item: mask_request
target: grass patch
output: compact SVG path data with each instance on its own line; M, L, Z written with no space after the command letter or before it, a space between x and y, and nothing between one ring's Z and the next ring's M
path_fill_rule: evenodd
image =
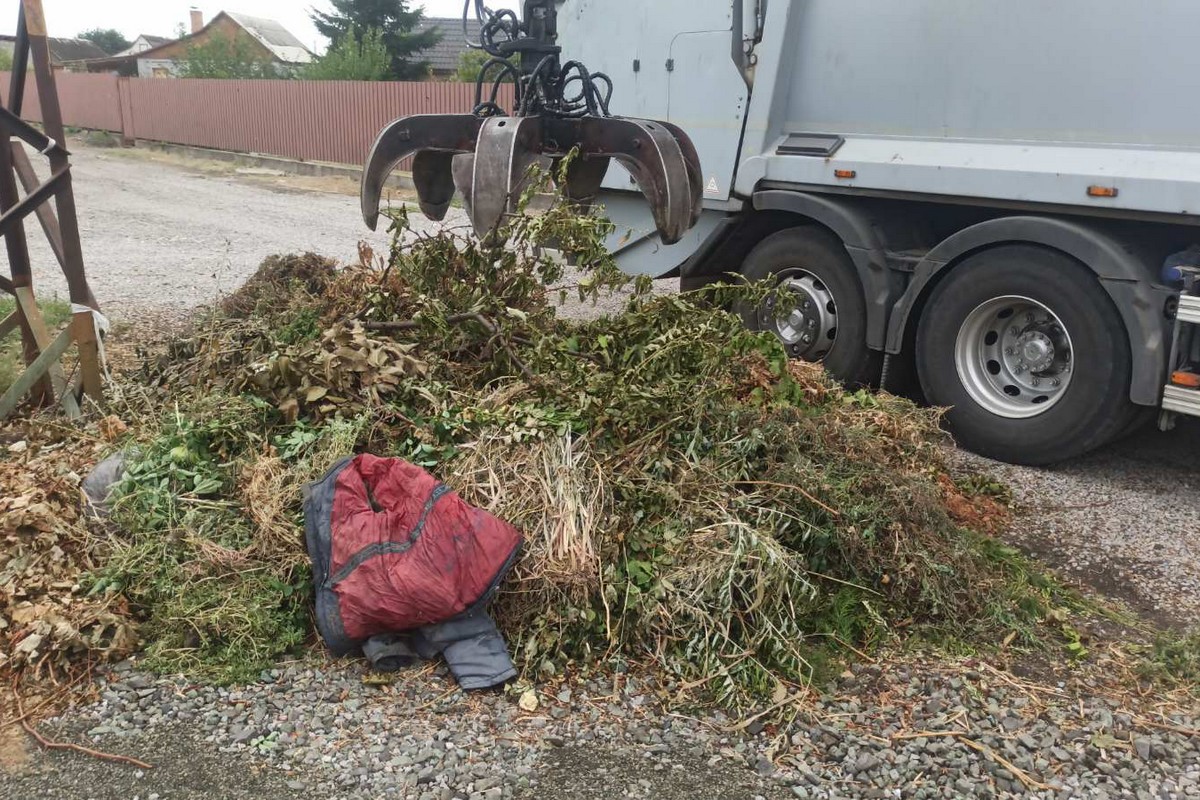
M400 212L390 253L336 272L312 255L269 260L247 289L226 302L148 376L175 405L169 413L149 408L139 454L121 487L114 517L127 530L96 584L127 597L144 621L152 667L229 681L250 676L308 636L308 572L301 540L299 487L339 456L361 451L400 456L430 468L468 499L514 522L527 536L526 554L497 598L497 616L528 676L554 676L576 659L596 660L610 654L650 661L688 680L704 679L715 698L732 705L819 677L831 662L906 637L1033 646L1058 644L1058 627L1043 622L1071 600L1016 553L988 539L974 522L996 512L953 483L941 462L936 414L891 396L843 391L815 367L791 362L773 337L749 332L725 309L734 298L761 300L768 288L716 286L696 295L657 297L619 273L600 245L609 223L556 205L538 217L516 216L503 232L510 245L411 232ZM558 319L547 286L562 281L562 265L539 249L553 242L589 268L573 291L585 299L617 286L633 290L623 312L591 323Z
M25 369L22 340L19 331L13 331L0 341L0 393L8 390ZM56 299L40 299L39 304L47 325L52 334L70 319L70 304ZM10 297L0 298L0 320L8 317L16 308L15 300Z

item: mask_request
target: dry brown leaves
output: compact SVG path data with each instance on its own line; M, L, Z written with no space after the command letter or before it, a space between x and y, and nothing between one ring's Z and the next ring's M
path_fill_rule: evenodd
M93 566L94 538L84 517L80 481L106 448L106 439L118 437L125 425L112 417L82 432L51 419L36 418L0 430L0 563L0 679L16 675L42 680L67 681L85 664L123 657L137 646L136 630L125 614L125 609L101 593L90 597L81 582Z
M1007 528L1011 515L1007 507L995 499L981 494L967 495L959 488L949 476L943 473L938 476L938 481L947 510L957 524L993 536L1000 534Z

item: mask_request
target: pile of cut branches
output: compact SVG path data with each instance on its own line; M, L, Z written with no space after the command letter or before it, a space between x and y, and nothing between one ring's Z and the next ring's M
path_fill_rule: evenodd
M339 457L358 450L402 457L431 469L468 499L519 525L529 539L526 554L498 598L498 618L523 667L535 676L559 673L573 660L613 655L651 660L690 681L703 676L716 695L730 703L808 680L823 663L910 634L1035 642L1043 613L1061 602L1051 584L1025 569L1015 554L961 524L964 498L943 475L936 415L891 396L842 390L814 366L792 362L773 338L748 331L727 309L736 298L762 299L760 287L715 286L698 295L651 296L645 283L622 277L600 245L609 223L559 204L536 216L517 215L488 243L444 233L417 236L398 212L391 252L340 270L314 255L272 258L248 287L221 305L144 373L167 400L136 433L140 453L119 489L113 517L128 533L96 580L129 600L141 619L151 665L221 679L247 678L310 635L308 577L301 540L300 487ZM585 300L619 288L629 293L622 312L584 323L557 314L556 295L570 292ZM570 271L549 247L582 266Z

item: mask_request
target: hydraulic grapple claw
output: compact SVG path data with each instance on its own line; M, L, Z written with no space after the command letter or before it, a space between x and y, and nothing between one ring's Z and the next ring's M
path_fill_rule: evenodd
M675 243L693 226L700 213L703 192L699 161L690 139L678 127L662 122L614 117L499 117L481 118L470 115L426 115L403 118L392 123L378 137L363 174L362 197L364 219L373 230L378 216L378 206L388 173L403 159L414 155L413 175L422 211L433 220L443 219L456 189L462 193L474 230L484 237L517 205L534 165L545 167L577 150L577 158L567 167L564 195L573 202L588 204L595 198L612 159L624 165L649 202L656 226L665 244Z
M362 214L368 227L376 230L380 203L385 182L393 169L406 158L414 155L413 174L422 212L432 219L442 220L453 196L451 161L455 154L474 151L479 131L485 120L472 114L455 115L415 115L395 120L381 131L371 150L363 172L360 197Z
M704 194L697 151L683 130L669 123L612 116L609 110L613 87L609 76L588 70L580 61L562 62L557 40L557 0L523 0L523 20L510 10L492 12L482 0L473 0L481 34L479 43L467 43L489 55L477 78L475 113L470 115L425 115L397 119L379 135L364 169L361 200L364 220L375 229L383 186L389 172L403 159L413 155L413 177L422 211L435 221L443 218L457 189L461 194L476 234L487 237L518 204L535 165L548 169L573 153L577 154L563 173L563 193L572 203L590 204L597 196L612 159L626 168L649 202L657 230L665 244L677 243L699 218ZM514 116L506 116L498 101L500 87L508 81L514 86ZM490 101L484 97L484 85L491 81ZM464 9L464 32L470 3Z

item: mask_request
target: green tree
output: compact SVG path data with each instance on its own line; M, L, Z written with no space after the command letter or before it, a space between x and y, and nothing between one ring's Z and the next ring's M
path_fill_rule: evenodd
M133 44L115 29L110 29L94 28L78 34L78 38L92 41L109 55L113 55L129 48Z
M179 63L180 77L187 78L232 79L263 79L288 77L264 50L247 35L240 33L232 36L215 35L205 41L190 45Z
M409 9L409 0L330 0L334 10L330 13L313 10L310 15L318 31L330 40L335 49L347 35L361 40L366 31L379 30L390 60L387 78L393 80L414 80L426 77L429 65L415 56L434 45L441 39L437 30L414 32L423 15L421 8Z
M468 83L475 83L482 68L492 57L484 50L471 48L462 52L459 57L459 63L453 80ZM489 74L492 78L499 73L499 67L493 67ZM512 65L517 65L517 56L512 56L508 60Z
M13 55L6 50L0 49L0 71L11 71L13 64Z
M383 40L383 33L378 29L367 30L360 37L353 28L342 40L332 47L321 57L301 70L299 77L310 80L335 80L380 81L387 79L391 68L391 59Z

